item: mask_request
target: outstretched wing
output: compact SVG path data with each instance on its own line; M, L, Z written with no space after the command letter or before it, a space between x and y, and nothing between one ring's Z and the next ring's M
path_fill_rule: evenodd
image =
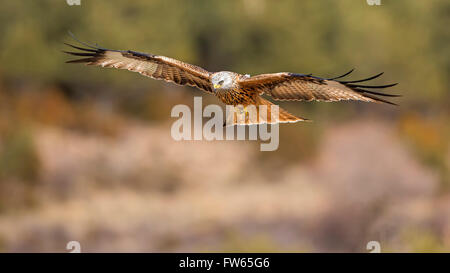
M258 75L248 78L241 79L239 83L243 89L260 94L267 93L276 100L293 100L302 101L300 100L310 101L314 100L321 101L357 100L368 102L382 102L390 104L396 104L379 97L398 97L399 95L386 94L368 90L367 89L392 87L397 84L392 84L375 86L357 84L374 79L382 75L383 73L361 80L347 81L337 80L350 74L353 70L345 74L335 78L325 79L309 75L291 73L285 72L269 74L264 74Z
M200 67L167 57L130 51L112 50L88 45L83 43L87 48L75 46L67 43L65 44L80 51L76 52L62 51L65 53L76 56L80 56L84 58L67 61L67 63L84 63L88 65L93 65L105 67L111 67L121 69L126 69L130 71L137 72L145 76L160 80L163 80L181 85L188 85L196 87L210 93L213 93L210 81L210 72Z

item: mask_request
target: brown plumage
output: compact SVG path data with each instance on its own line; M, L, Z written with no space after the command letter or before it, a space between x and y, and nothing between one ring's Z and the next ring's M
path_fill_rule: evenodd
M328 101L353 100L393 104L395 104L380 97L397 97L398 95L387 94L366 90L376 88L387 88L397 84L375 86L358 84L379 77L382 73L369 78L353 81L345 81L339 80L352 72L353 70L341 76L328 79L321 78L310 75L290 73L286 72L256 75L252 77L232 72L224 71L214 73L197 66L167 57L130 51L112 50L90 45L80 42L87 47L81 47L69 44L67 45L80 51L76 52L63 51L68 54L83 57L83 58L68 61L67 63L84 63L88 65L126 69L156 79L163 80L181 85L189 85L215 95L225 104L234 106L241 105L245 107L251 105L272 105L272 103L259 96L265 93L276 100L315 101ZM294 122L307 120L295 116L280 108L279 113L279 119L275 122ZM270 118L264 119L258 118L257 122L246 121L246 124L255 123L275 123Z

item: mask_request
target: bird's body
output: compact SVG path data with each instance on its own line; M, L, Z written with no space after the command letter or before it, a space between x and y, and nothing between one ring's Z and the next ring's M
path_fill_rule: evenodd
M269 106L274 105L260 96L265 93L276 100L322 101L358 100L368 102L381 102L394 104L379 97L382 96L394 97L398 96L367 90L374 88L387 88L396 84L376 86L358 84L379 77L382 73L366 79L353 81L344 81L338 80L351 73L351 71L341 76L329 79L321 78L309 75L285 72L257 75L252 77L228 71L210 72L200 67L167 57L130 51L111 50L83 43L87 48L66 44L82 52L64 52L72 55L84 57L67 63L81 63L130 70L155 79L163 80L181 85L193 86L216 96L219 100L228 105L241 105L245 107L252 105L258 106L263 105ZM307 120L294 115L279 107L279 119L275 122L294 122ZM266 123L274 123L268 118L258 118L257 122L247 122L247 124L255 123L259 124Z

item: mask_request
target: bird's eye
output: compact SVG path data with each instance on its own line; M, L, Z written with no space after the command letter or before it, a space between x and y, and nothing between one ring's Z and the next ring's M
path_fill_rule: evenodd
M221 85L224 83L224 80L221 80L218 82L220 86Z

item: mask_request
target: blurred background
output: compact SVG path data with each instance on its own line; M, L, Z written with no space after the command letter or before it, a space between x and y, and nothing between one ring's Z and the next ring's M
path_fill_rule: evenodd
M68 241L80 241L83 252L176 251L366 252L367 241L380 241L382 252L450 252L450 30L450 2L443 0L419 1L381 0L382 6L369 6L365 0L279 1L258 0L214 1L82 1L79 6L60 1L2 1L0 21L0 252L64 252ZM71 58L60 52L68 49L62 42L72 42L68 29L81 39L107 48L132 50L168 56L199 65L211 71L226 70L252 74L287 71L331 77L356 69L350 78L357 79L385 72L375 83L401 83L388 92L402 94L399 107L354 102L326 103L279 103L292 113L311 119L314 123L280 124L280 146L276 152L260 152L258 141L174 141L170 135L170 109L177 104L193 105L193 96L204 96L204 105L218 102L215 98L193 88L176 86L124 71L64 64Z

